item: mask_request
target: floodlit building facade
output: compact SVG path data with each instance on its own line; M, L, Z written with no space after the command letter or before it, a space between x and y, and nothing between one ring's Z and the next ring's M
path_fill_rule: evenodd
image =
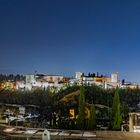
M55 88L59 90L65 86L67 84L68 80L68 79L63 76L59 75L39 75L39 74L34 75L30 74L32 75L25 75L25 79L24 83L23 81L16 82L16 88L19 89L30 90L34 89L39 88L46 90L48 88Z
M62 75L57 75L39 74L29 74L24 76L25 78L20 81L21 80L15 81L2 81L0 84L0 90L33 90L39 88L45 90L47 90L48 88L55 89L57 92L58 90L66 88L69 84L69 86L78 85L87 85L89 86L96 85L106 89L115 88L126 88L135 89L139 87L137 84L128 83L120 81L118 75L118 73L113 73L109 76L106 76L93 73L91 75L89 72L88 76L81 72L76 72L75 74L75 78L69 78Z
M76 72L75 75L75 79L80 80L82 76L82 73L80 72Z
M109 76L105 76L101 75L102 76L97 75L93 75L87 76L82 74L82 72L76 72L75 80L74 78L73 80L72 78L71 83L75 83L73 84L77 83L79 85L83 85L81 84L86 85L93 85L93 84L97 85L106 89L110 88L114 88L121 87L121 83L118 79L118 73L112 73L110 77Z

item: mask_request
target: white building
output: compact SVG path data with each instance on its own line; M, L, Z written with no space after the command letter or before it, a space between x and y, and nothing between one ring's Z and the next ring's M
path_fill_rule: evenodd
M58 75L31 75L33 74L29 75L30 74L26 75L25 76L25 81L20 82L20 81L16 83L16 88L19 89L30 90L38 88L41 88L45 90L49 87L49 88L52 87L60 89L66 84L65 81L65 80L64 76Z
M45 75L44 74L43 79L50 83L55 83L58 82L56 83L63 82L64 76L60 75Z
M82 73L80 72L76 72L75 78L79 80L81 79Z
M32 75L29 74L27 75L25 75L26 81L25 80L26 84L28 83L32 84L36 82L36 80L35 75L30 74Z
M26 84L25 83L24 81L19 81L17 82L16 83L16 89L25 89Z
M116 83L118 82L118 73L112 73L111 76L111 82Z
M94 84L95 82L94 83L94 78L92 77L83 77L82 80L83 84L90 85Z

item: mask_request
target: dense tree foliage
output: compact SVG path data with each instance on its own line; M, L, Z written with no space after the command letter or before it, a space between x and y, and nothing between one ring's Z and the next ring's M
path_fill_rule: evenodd
M86 104L87 107L91 109L91 114L94 112L95 109L92 109L92 104L94 104L96 109L96 120L97 124L100 124L99 121L102 123L109 121L111 122L112 121L112 117L110 116L111 112L111 109L113 105L116 100L116 98L114 102L113 100L115 93L116 89L104 89L100 87L95 85L89 86L84 86L84 90L79 86L74 85L76 86L69 86L65 89L61 90L57 93L53 93L48 90L45 91L40 89L37 89L33 91L10 91L6 90L4 91L0 91L0 103L9 104L32 105L36 105L40 107L40 111L42 114L46 114L46 116L45 117L49 115L53 118L54 116L50 114L52 113L56 113L60 118L58 125L59 124L58 128L64 128L69 129L69 123L73 124L72 129L76 129L75 123L73 119L72 122L69 119L69 109L73 108L75 111L75 116L79 114L79 112L78 105L80 108L79 100L80 98L79 93L80 93L84 92L84 96L82 100L84 104ZM120 97L120 104L114 108L117 113L115 113L112 109L112 113L114 117L114 125L116 125L119 119L115 120L116 116L121 116L118 114L122 114L122 118L127 124L128 114L129 112L134 111L139 111L140 109L140 89L136 88L138 89L119 89L119 91L116 95ZM84 124L85 129L91 129L88 124L88 119L86 117L86 124ZM66 96L68 100L67 102L63 102L63 97L65 100ZM94 117L91 115L91 117L89 120L89 123ZM61 118L65 118L64 122ZM102 105L104 106L99 106Z
M46 91L40 90L37 90L33 91L23 91L25 92L17 91L2 91L0 94L0 103L14 104L27 105L25 104L37 105L42 107L44 106L51 105L52 103L52 95Z

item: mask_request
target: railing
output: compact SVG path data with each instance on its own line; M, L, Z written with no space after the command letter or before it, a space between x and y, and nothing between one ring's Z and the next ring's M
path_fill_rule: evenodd
M98 138L96 137L96 133L92 131L87 131L73 130L48 130L46 128L42 135L42 140L51 140L53 138L69 139L80 139L78 140L83 139L87 139L85 140L89 139L88 140L96 138L97 140Z

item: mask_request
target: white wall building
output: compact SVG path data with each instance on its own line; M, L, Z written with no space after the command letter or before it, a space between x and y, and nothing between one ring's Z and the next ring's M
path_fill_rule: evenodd
M50 83L54 83L63 81L64 76L58 75L47 75L43 76L43 79Z
M118 82L118 73L112 73L111 76L111 82L116 83Z
M75 78L79 80L81 79L82 73L80 72L76 72Z
M16 89L24 89L26 85L24 81L20 81L16 82Z
M94 83L94 78L92 77L83 77L82 80L83 84L90 85L94 84L95 82Z
M38 88L42 88L46 90L49 87L61 89L65 84L64 82L63 84L64 80L64 76L58 75L45 75L37 76L39 75L34 75L30 74L32 75L25 75L25 81L20 82L20 81L16 83L16 89L32 90L33 89Z
M31 75L27 74L29 75L25 75L25 79L26 85L27 83L34 84L36 81L35 75Z

